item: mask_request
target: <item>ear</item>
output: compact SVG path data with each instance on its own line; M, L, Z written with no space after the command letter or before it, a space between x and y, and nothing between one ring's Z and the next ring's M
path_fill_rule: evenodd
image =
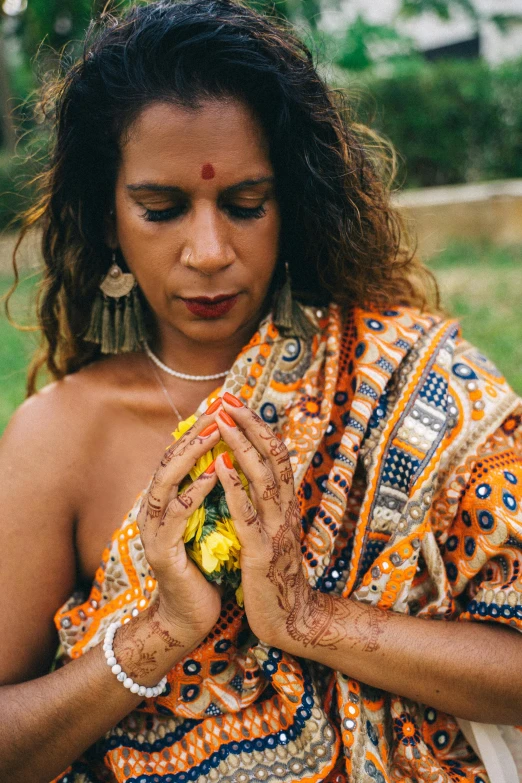
M113 208L112 206L104 220L104 231L105 241L107 245L111 250L115 250L118 248L118 244L116 226L116 219L114 206Z

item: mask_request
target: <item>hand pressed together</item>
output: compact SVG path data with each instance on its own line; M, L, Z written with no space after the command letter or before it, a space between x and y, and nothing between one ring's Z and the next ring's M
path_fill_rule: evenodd
M180 485L199 459L219 442L220 434L215 422L215 408L213 413L203 414L189 430L167 449L146 493L142 500L137 520L147 560L153 571L158 584L159 604L158 610L167 624L176 630L177 635L193 646L205 637L217 621L221 610L221 592L219 588L208 582L186 552L184 537L187 521L193 511L199 507L218 481L213 464L183 491L179 492Z
M221 591L206 579L188 555L185 547L184 536L188 518L220 480L222 484L236 533L241 545L241 572L245 611L253 633L264 642L288 649L292 641L313 645L324 606L320 606L323 595L310 588L302 562L300 513L294 487L293 471L286 446L276 433L254 412L232 395L225 393L224 397L213 404L166 452L141 505L138 522L146 556L158 582L160 607L166 621L189 636L194 643L204 638L218 619L221 607ZM227 452L222 453L185 491L178 493L180 485L199 458L216 446L220 438L227 444L248 482L248 494Z
M228 505L241 546L241 568L245 610L251 629L258 638L270 644L280 645L290 638L297 639L306 636L307 616L314 613L314 593L309 586L303 566L300 541L301 529L299 506L295 493L292 467L286 446L273 430L254 412L227 392L223 398L223 409L216 414L216 421L222 438L232 451L239 466L248 480L250 499L228 454L222 454L216 460L216 473L224 488Z

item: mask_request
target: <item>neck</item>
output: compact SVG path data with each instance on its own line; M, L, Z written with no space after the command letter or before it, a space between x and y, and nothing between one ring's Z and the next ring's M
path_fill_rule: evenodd
M256 317L226 338L221 338L211 341L202 341L189 336L167 324L158 324L155 337L149 344L152 351L169 367L179 372L192 375L209 375L228 371L232 366L237 356L241 350L249 341L258 328L260 318Z

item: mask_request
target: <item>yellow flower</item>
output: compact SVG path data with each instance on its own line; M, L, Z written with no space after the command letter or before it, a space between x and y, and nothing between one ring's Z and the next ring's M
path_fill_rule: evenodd
M206 514L205 507L202 505L189 516L184 535L184 542L188 544L187 549L189 555L203 572L209 575L219 574L223 569L227 572L238 571L240 567L240 554L241 546L236 534L232 520L228 518L224 518L217 521L213 530L202 538ZM248 481L239 467L232 451L221 439L216 446L200 457L180 486L180 490L184 490L191 482L196 480L221 453L229 453L244 488L249 495ZM197 417L193 415L179 424L172 436L178 441L186 431L197 421ZM236 591L236 598L239 605L243 606L243 587L239 586Z
M195 562L201 571L203 570L202 565L202 560L201 547L199 543L194 540L187 549L189 555Z
M201 506L192 513L188 520L184 535L184 542L187 543L194 537L199 540L205 520L205 510L203 506Z
M193 426L193 424L197 421L197 417L195 415L191 415L191 416L184 420L179 423L176 429L172 434L175 440L179 440L184 433Z
M195 465L189 473L191 479L194 481L209 467L213 459L212 451L209 451L198 459ZM192 415L179 423L177 429L172 434L175 440L179 440L185 432L189 430L198 419L195 415Z
M232 550L239 547L239 543L235 534L222 524L218 523L215 530L200 541L202 565L203 569L206 573L211 574L216 571L220 571L222 567L229 560Z
M232 542L228 559L226 563L227 570L238 570L240 567L240 562L239 555L241 547L240 543L237 537L235 529L232 520L229 518L224 518L217 523L216 530L221 532Z

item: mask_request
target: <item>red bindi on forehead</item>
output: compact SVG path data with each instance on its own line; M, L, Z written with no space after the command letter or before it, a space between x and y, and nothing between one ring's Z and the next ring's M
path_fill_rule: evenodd
M215 178L215 170L212 164L207 163L202 166L201 175L203 180L208 180Z

